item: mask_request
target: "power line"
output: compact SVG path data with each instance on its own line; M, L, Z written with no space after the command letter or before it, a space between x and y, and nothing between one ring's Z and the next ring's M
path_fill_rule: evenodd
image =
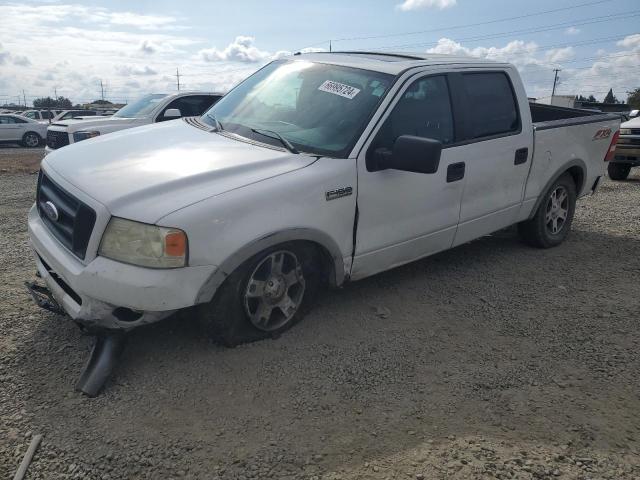
M425 30L376 35L363 36L359 37L348 37L332 39L334 42L341 41L369 40L373 39L386 38L415 35L427 33L467 28L522 19L551 13L556 13L561 11L572 10L577 8L586 7L609 2L614 0L599 0L597 1L587 2L570 6L543 11L536 12L510 17L505 17L487 21L465 24L456 25ZM309 45L306 48L317 46L326 43L331 40L324 40L324 41Z
M586 18L577 21L565 22L537 27L531 27L524 29L480 35L455 39L451 39L459 43L463 42L485 40L499 38L514 35L531 34L538 33L565 28L569 26L581 26L626 19L640 16L640 9L603 16ZM377 49L389 50L396 49L403 49L420 47L437 46L439 42L420 42L422 43L405 44L374 47Z

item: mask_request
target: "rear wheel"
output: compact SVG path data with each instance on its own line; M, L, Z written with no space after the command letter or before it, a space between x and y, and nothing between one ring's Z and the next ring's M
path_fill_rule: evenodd
M625 180L628 176L631 169L631 165L622 163L609 163L607 168L609 177L613 180Z
M215 341L231 347L239 344L276 336L290 328L303 317L316 294L321 278L317 252L312 246L292 243L265 250L238 267L224 282L216 293L211 302L200 307L199 320L207 332Z
M527 243L538 248L548 248L556 246L563 242L569 233L575 209L576 195L576 188L573 178L568 174L563 174L549 189L545 194L533 218L517 225L521 238Z
M22 141L22 145L26 147L33 148L38 147L40 144L42 140L40 136L37 133L33 132L28 132L23 135Z

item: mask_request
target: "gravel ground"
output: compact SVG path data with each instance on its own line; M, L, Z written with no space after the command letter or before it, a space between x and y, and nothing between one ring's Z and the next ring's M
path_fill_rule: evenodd
M35 272L26 241L25 217L33 198L36 175L0 174L0 270L3 280L0 313L0 478L12 478L33 434L43 433L45 438L29 471L29 479L168 479L172 478L223 479L445 479L497 478L640 479L640 296L640 171L627 182L605 182L599 194L579 202L572 234L564 245L544 252L521 245L511 229L323 295L315 309L300 325L278 339L225 350L208 342L188 319L174 319L134 332L118 370L102 396L90 400L72 390L92 343L69 321L33 307L21 285Z
M40 162L44 156L44 148L24 148L16 144L0 144L0 175L11 173L32 173L39 170Z

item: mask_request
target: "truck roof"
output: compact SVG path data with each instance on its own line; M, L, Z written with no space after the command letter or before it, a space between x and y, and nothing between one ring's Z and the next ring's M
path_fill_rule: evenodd
M387 73L396 75L410 68L421 66L457 64L503 66L508 66L508 63L502 63L466 56L424 53L360 51L342 51L338 52L295 53L294 58L338 65L348 66Z

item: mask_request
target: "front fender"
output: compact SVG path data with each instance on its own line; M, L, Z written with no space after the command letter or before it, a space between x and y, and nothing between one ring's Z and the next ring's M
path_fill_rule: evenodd
M221 264L202 286L196 298L196 303L204 303L210 301L219 287L230 274L246 261L258 253L268 248L284 243L294 241L308 241L320 246L331 259L330 283L335 286L339 286L345 281L345 264L339 248L335 241L328 235L321 231L309 228L291 228L266 235L247 244L236 251Z

